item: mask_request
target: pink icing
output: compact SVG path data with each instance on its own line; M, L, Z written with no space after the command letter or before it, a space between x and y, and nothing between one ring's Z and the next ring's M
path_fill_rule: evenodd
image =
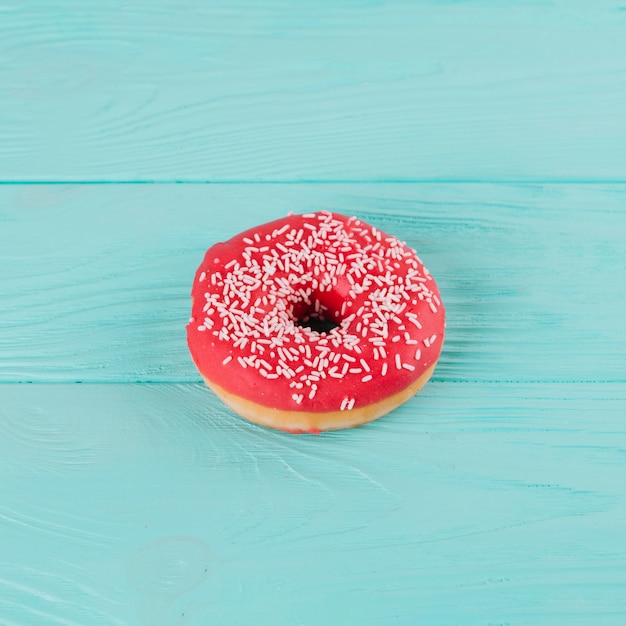
M192 317L187 327L188 343L194 362L203 375L227 391L264 406L289 411L324 412L359 408L406 389L438 359L444 338L445 314L436 283L415 253L403 243L356 218L325 212L293 215L249 230L209 249L194 279ZM339 325L325 333L302 325L311 317L329 321Z

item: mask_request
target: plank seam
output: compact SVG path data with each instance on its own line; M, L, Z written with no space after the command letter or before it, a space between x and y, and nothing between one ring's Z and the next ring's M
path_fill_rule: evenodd
M61 185L91 186L100 185L311 185L315 184L324 185L361 185L424 184L471 185L620 185L626 184L626 179L597 178L545 179L538 178L504 179L437 178L394 179L386 178L384 179L303 179L299 180L279 179L264 180L250 179L217 180L205 179L152 179L128 180L0 180L0 185L12 186Z

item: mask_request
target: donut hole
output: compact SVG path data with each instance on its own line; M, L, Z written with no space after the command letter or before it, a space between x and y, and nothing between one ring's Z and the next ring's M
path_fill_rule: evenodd
M317 333L322 334L326 334L340 326L341 320L332 319L328 313L328 310L318 299L314 299L311 303L300 301L294 307L292 312L295 324L300 327L308 328Z
M309 328L311 330L320 334L324 334L328 333L341 325L331 320L325 318L314 311L301 316L297 317L296 322L297 326Z

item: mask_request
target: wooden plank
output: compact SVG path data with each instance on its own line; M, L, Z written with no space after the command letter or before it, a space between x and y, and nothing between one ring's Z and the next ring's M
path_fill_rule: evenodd
M358 215L389 233L397 234L415 248L439 282L448 312L446 345L435 376L437 380L626 380L626 247L625 187L620 185L373 185L16 185L0 187L0 299L0 381L199 381L186 349L185 328L190 308L190 282L206 248L250 226L296 211L327 209Z
M519 180L626 179L626 87L626 19L621 0L555 1L549 3L491 2L484 0L457 2L351 2L349 6L334 3L252 2L100 2L87 5L79 0L35 1L3 5L0 29L0 180L425 180Z
M298 624L618 624L626 611L626 477L624 473L626 384L431 383L421 395L383 419L362 428L316 436L296 436L270 431L238 419L199 384L121 385L0 385L0 624L182 625L271 623Z

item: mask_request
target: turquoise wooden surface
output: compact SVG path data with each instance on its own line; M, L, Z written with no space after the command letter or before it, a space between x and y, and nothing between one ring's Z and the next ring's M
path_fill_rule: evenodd
M512 1L296 3L102 2L56 1L0 4L0 626L61 625L171 626L220 624L351 625L626 624L626 10L613 0L521 3ZM391 414L366 427L316 436L290 436L240 421L202 386L187 353L184 334L192 275L206 247L245 228L289 212L324 208L358 215L414 246L438 280L448 311L447 339L435 376L422 393Z
M0 260L0 271L5 278L0 290L5 312L0 338L4 358L0 363L0 381L13 382L176 382L200 380L186 348L185 324L189 318L191 281L208 245L231 237L244 227L286 215L291 210L318 210L325 208L360 216L388 232L395 232L418 250L440 284L448 308L446 347L436 373L436 380L563 381L626 381L626 243L626 187L622 185L579 185L406 184L208 185L0 185L4 255Z
M624 79L626 68L626 17L623 0L464 0L309 2L301 0L242 1L138 0L133 1L33 0L3 4L0 16L0 117L1 123L0 180L383 180L624 179L626 137Z

